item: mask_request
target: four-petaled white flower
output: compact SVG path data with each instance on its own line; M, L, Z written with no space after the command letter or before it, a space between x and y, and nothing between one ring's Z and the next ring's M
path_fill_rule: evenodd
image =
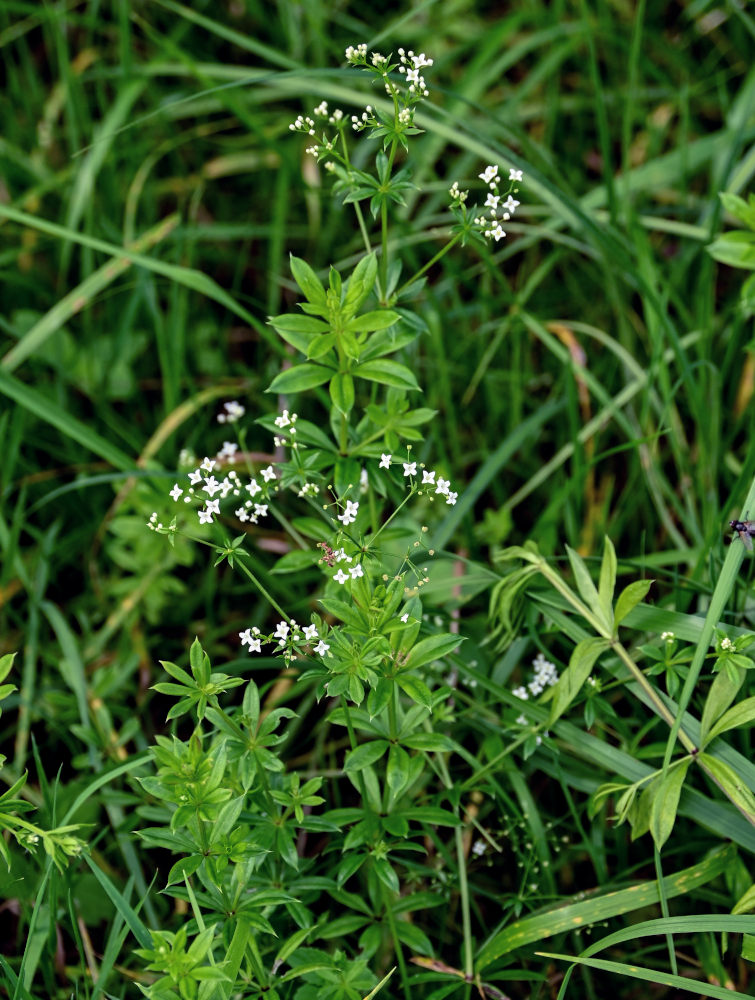
M450 492L447 494L446 503L449 505L455 505L457 501L458 496L458 492Z
M276 627L274 635L276 638L285 639L290 631L290 625L284 621L281 621Z
M254 633L258 631L247 628L244 632L240 632L239 636L242 646L248 645L250 652L261 652L261 641Z
M356 579L364 576L364 574L361 563L350 568L351 579Z
M203 479L202 470L198 469L189 473L189 480L192 486L197 484Z
M314 652L323 657L330 648L330 646L323 641L325 640L320 640L317 646L314 647Z
M523 178L522 171L511 168L509 172L509 181L522 181Z
M498 173L498 165L491 164L485 168L484 172L478 175L486 184L493 184L497 181Z
M198 511L199 522L203 524L204 523L212 523L213 519L212 512L207 509L202 509Z
M310 641L313 639L318 637L316 626L312 624L303 627L303 632L305 640Z
M388 469L390 466L391 459L392 455L383 453L378 467Z
M401 616L400 615L400 620L404 623L406 624L408 622L409 614L407 611L406 613Z
M445 480L441 477L439 477L436 487L436 494L448 495L449 490L450 482L449 480Z
M346 583L349 579L349 576L341 569L339 569L333 578L337 583L342 584Z
M436 473L434 470L432 471L423 470L422 484L430 484L435 485L435 479Z
M403 476L408 477L416 475L417 467L417 462L403 462Z
M212 472L216 465L215 460L205 457L200 465L200 469L208 473Z
M262 490L261 488L255 479L252 479L245 487L252 497Z
M183 494L183 490L176 483L173 488L170 492L170 495L174 501L177 501L182 494Z
M219 515L220 513L219 504L219 500L207 500L205 509L208 513Z
M212 476L204 479L205 484L202 490L212 497L214 494L222 489L221 484Z
M260 473L265 481L266 482L272 481L276 479L276 474L271 464L264 469Z
M356 502L347 500L345 509L342 514L337 515L337 518L346 526L354 522L358 512L359 502Z

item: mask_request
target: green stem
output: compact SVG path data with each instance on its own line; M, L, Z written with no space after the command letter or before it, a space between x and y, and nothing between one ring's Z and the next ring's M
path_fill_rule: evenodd
M457 233L453 238L410 278L400 286L394 295L395 300L399 299L403 291L416 281L449 251L461 238L462 233Z

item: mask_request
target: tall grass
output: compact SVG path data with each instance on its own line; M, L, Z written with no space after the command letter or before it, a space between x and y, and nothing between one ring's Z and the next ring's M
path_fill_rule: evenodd
M557 562L568 544L592 563L610 535L625 575L654 578L653 603L633 620L637 643L676 618L678 636L706 611L723 563L726 521L738 515L755 472L752 323L739 306L740 276L712 261L705 248L724 225L718 191L747 192L755 165L755 23L746 7L536 3L505 9L463 1L399 5L296 3L75 2L5 3L0 10L4 86L0 148L0 257L4 305L0 322L0 653L15 650L18 693L6 702L2 740L8 785L30 768L28 795L49 827L71 815L89 827L95 867L43 872L18 849L0 887L11 903L0 918L6 996L132 996L127 931L171 923L172 914L153 886L155 857L133 842L138 796L127 779L164 723L165 703L151 692L160 659L180 660L194 635L231 670L242 671L234 635L251 611L231 573L212 576L187 545L159 555L143 524L170 483L181 447L203 454L219 399L238 397L259 417L276 409L263 391L286 358L265 317L293 307L289 251L320 267L350 264L361 248L350 217L287 124L325 98L350 113L382 100L340 69L345 46L365 39L388 51L402 44L435 57L433 101L423 108L415 184L395 230L409 264L422 266L445 234L447 188L499 160L525 169L527 191L505 244L486 257L459 249L431 269L421 309L427 327L406 360L427 390L422 404L438 411L416 453L467 485L439 531L450 557L466 567L456 593L437 581L437 609L457 618L485 672L458 665L479 687L458 689L464 747L489 773L489 796L474 804L474 819L507 846L472 870L474 933L489 964L502 959L511 996L550 996L564 965L534 960L548 916L527 914L579 890L656 879L652 847L585 809L601 767L636 780L665 736L616 695L617 715L596 738L563 719L554 732L564 751L514 766L499 716L515 676L539 649L566 661L570 627L558 602L539 594L521 609L514 644L498 655L486 643L491 554L532 537ZM685 802L664 878L705 861L700 899L726 912L746 881L751 845L726 812L707 821L699 787ZM745 967L721 956L713 923L686 927L696 977L747 989ZM614 942L626 964L663 964L665 941L651 937ZM731 627L751 625L751 571L746 563L723 617ZM633 989L590 958L578 987L589 997ZM294 740L315 771L334 761L329 735L315 746L302 730ZM443 932L449 965L460 965L454 912ZM564 946L547 951L578 951L586 942L561 913ZM277 599L290 594L290 579L269 574L265 584ZM738 860L719 849L727 835L744 849ZM260 660L260 676L272 685L279 665ZM261 429L247 441L251 451L269 447ZM734 750L749 756L747 732L734 740Z

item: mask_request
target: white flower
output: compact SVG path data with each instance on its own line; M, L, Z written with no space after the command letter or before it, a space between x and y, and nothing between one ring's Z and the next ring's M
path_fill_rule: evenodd
M515 210L520 204L520 201L515 200L510 194L505 202L504 202L502 207L508 212L513 214Z
M274 633L274 637L279 639L284 642L290 630L289 624L282 620L276 627L276 629Z
M241 507L235 510L235 515L240 521L245 522L249 520L249 515L245 507Z
M506 234L499 222L494 229L485 232L485 236L490 239L495 239L497 243L499 241L506 236Z
M212 497L217 492L221 490L221 486L213 476L204 479L205 485L202 490Z
M235 455L238 450L238 444L228 441L224 441L222 448L218 454L218 459L227 458L233 462L235 459Z
M673 632L669 631L662 632L660 637L661 641L669 641L673 640L675 636Z
M342 585L349 580L349 576L341 569L339 569L333 578L336 582Z
M512 691L513 695L518 698L524 700L528 700L528 694L527 689L523 686L519 686Z
M439 477L436 487L435 494L448 495L449 491L450 482L449 480L445 480L441 477Z
M478 175L486 184L492 184L496 182L498 178L498 165L493 165L491 164L485 168L484 172Z
M436 473L434 470L432 471L423 470L422 484L430 484L435 485L435 479Z
M314 649L314 652L321 656L323 656L331 647L322 640L318 644Z
M313 639L318 637L316 626L312 624L303 627L303 632L305 640L310 641Z
M347 501L346 508L343 513L338 515L337 518L346 526L354 522L358 512L359 502Z
M264 504L260 504L254 503L254 517L262 517L267 516L268 510L268 505Z
M457 501L458 496L458 492L451 492L449 491L447 495L446 501L447 505L455 505Z
M255 479L252 479L245 487L252 497L262 490L261 488Z
M189 480L192 486L198 484L203 478L202 471L199 469L189 473Z
M337 562L345 561L349 563L352 562L352 557L346 554L345 550L341 547L332 554Z
M281 429L282 429L288 426L293 422L289 415L289 411L286 409L284 409L281 415L275 418L274 424ZM296 419L295 415L293 419Z
M378 467L388 469L390 466L391 459L392 455L383 453Z
M208 473L212 472L216 465L215 460L205 457L200 465L200 469Z
M404 623L406 624L408 621L409 617L409 613L407 611L406 613L399 617L403 624Z
M482 856L485 852L487 848L486 843L481 839L477 839L472 846L472 853L476 856Z
M417 469L417 462L409 462L407 463L403 463L403 475L406 477L410 477L416 475Z
M249 645L249 652L261 652L261 640L255 636L254 632L258 632L259 631L248 628L243 632L239 632L239 636L242 646Z
M522 181L523 177L522 175L522 171L511 168L509 172L509 181Z
M350 568L350 574L352 579L356 579L364 576L363 570L361 564L358 564Z
M169 495L171 496L174 501L178 501L179 497L183 494L183 490L176 484L175 484Z
M271 464L264 469L260 473L265 481L266 482L272 481L276 479L276 474Z
M220 514L219 504L219 500L210 500L206 502L206 511L212 514Z
M206 509L198 510L199 523L212 523L213 519L211 511Z
M218 423L236 423L245 412L245 408L235 400L224 403L224 408L225 412L218 414L217 419Z
M497 209L500 198L500 196L488 193L483 207L494 209L493 210Z

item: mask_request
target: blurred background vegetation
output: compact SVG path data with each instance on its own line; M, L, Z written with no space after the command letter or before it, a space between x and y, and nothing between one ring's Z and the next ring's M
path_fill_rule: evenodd
M748 193L755 165L755 25L746 7L726 0L673 3L576 2L317 2L67 0L43 3L8 0L0 6L0 274L0 653L15 650L19 694L7 703L0 734L9 782L29 766L35 744L49 779L62 767L56 802L39 791L40 821L52 823L90 775L146 747L164 720L165 704L150 692L162 659L181 660L195 634L228 671L241 670L236 633L268 612L230 572L209 573L205 556L180 543L172 551L144 528L151 511L164 509L181 448L212 455L223 439L214 417L226 398L243 401L251 420L276 411L279 401L263 393L285 356L265 317L294 308L289 251L320 267L348 267L362 248L351 210L331 197L329 181L287 126L324 99L351 115L375 98L366 81L342 67L344 48L362 41L386 53L402 46L431 55L430 95L417 120L427 133L414 143L414 190L393 229L408 269L424 264L444 242L450 183L471 187L487 162L524 169L520 207L504 241L487 254L460 247L431 270L420 310L427 328L407 359L437 414L416 454L452 478L461 500L441 527L446 546L474 562L461 602L439 589L438 607L457 607L463 633L484 639L491 552L533 536L546 554L562 555L564 542L592 558L609 532L626 572L656 578L655 601L684 612L702 608L723 552L723 535L755 472L752 321L739 304L741 274L715 263L704 249L726 225L718 192ZM89 805L93 841L117 867L111 831L129 829L127 791ZM0 872L0 894L32 898L39 875L19 851L13 875ZM308 614L307 580L269 575L266 584ZM263 566L273 566L284 537L262 527L251 537ZM26 926L15 905L0 914L0 937L19 949ZM108 903L95 890L79 893L89 922L105 916ZM271 436L250 422L247 448L265 453ZM53 962L44 972L50 996L57 995ZM365 162L371 149L356 142L355 163ZM743 570L742 608L753 604Z

